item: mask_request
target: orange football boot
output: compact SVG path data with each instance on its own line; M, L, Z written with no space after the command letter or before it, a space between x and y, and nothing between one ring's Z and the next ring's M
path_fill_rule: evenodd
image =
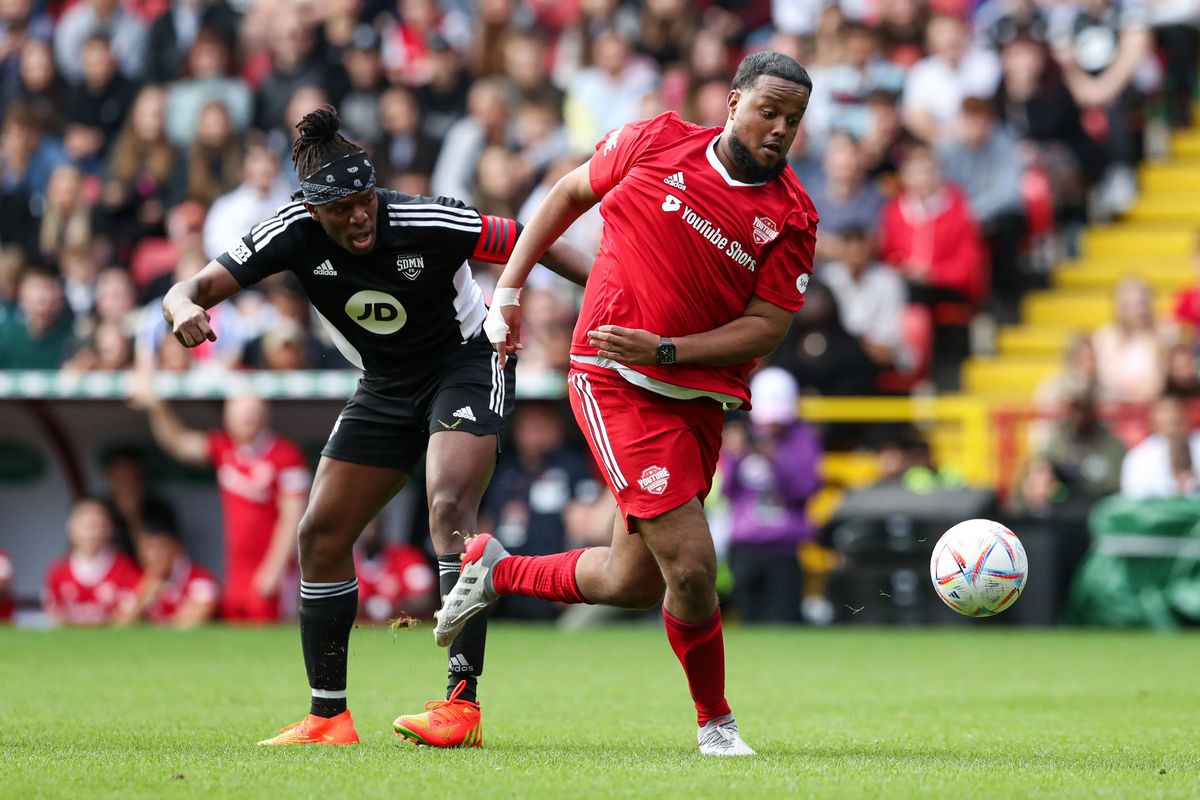
M349 709L332 718L326 718L310 714L300 721L284 728L274 737L258 742L259 745L287 745L310 744L336 745L357 744L359 741Z
M418 744L444 748L467 747L481 747L483 739L480 704L458 698L466 686L466 680L458 683L448 699L426 702L424 713L400 716L394 722L394 733Z

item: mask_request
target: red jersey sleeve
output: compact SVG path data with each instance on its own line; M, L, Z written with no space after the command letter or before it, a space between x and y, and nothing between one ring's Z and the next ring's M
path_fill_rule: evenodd
M487 215L481 215L481 230L479 238L471 255L471 259L489 263L506 263L510 258L522 226L514 220L506 218Z
M207 437L208 439L208 454L210 460L214 466L218 466L223 462L225 454L231 447L231 443L227 434L219 430L208 431Z
M299 447L290 441L282 440L279 444L275 456L276 465L278 472L278 488L281 495L302 495L307 493L310 487L311 479L308 463Z
M611 131L596 144L595 153L589 163L589 177L592 189L598 198L602 198L618 184L635 164L638 158L655 139L674 114L669 112L652 119L630 123Z
M816 232L816 217L800 211L799 216L804 218L801 222L788 228L763 264L761 273L755 288L755 294L773 304L789 311L796 312L802 308L813 267Z

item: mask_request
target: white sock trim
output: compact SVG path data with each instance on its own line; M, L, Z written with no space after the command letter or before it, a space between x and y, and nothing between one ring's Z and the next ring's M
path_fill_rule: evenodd
M323 699L344 699L348 696L346 690L334 691L318 689L313 688L311 691L312 697Z

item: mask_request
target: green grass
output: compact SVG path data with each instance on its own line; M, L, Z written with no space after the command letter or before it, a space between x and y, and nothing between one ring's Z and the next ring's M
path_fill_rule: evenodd
M0 631L0 797L166 797L379 798L604 797L1051 798L1197 797L1200 785L1200 637L1123 633L1037 632L979 628L937 631L764 629L727 631L730 697L746 739L761 752L756 759L716 762L695 753L694 719L681 672L660 631L650 627L608 628L567 635L552 628L493 625L484 684L485 748L477 751L440 751L408 745L391 735L390 722L397 713L415 711L440 688L442 658L426 628L392 634L382 629L357 629L351 642L350 697L363 745L349 748L256 748L253 743L306 712L307 694L296 633L291 629L254 630Z

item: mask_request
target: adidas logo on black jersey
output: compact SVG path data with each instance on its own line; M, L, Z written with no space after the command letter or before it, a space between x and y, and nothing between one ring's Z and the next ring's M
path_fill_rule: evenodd
M466 419L476 423L477 420L470 406L465 406L454 412L452 416L456 418Z
M672 187L682 191L686 191L683 172L680 171L664 179L664 183Z
M334 277L338 275L336 270L328 259L327 259L313 269L313 275Z

